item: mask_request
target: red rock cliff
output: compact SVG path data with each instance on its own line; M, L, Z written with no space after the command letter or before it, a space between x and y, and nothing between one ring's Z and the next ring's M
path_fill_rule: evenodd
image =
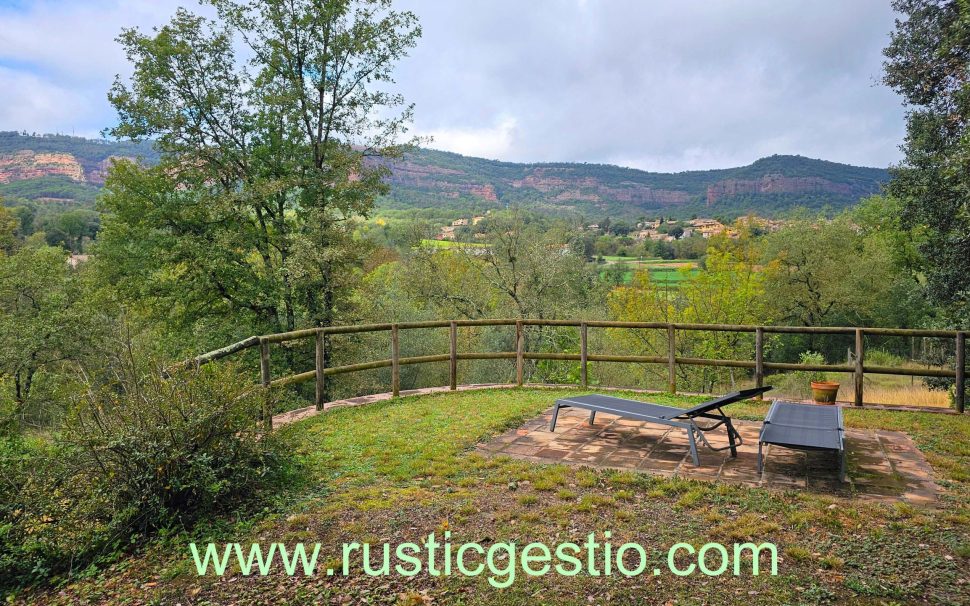
M728 179L710 185L707 189L707 204L712 205L725 196L741 194L802 193L828 193L849 194L853 191L850 185L842 183L836 183L820 177L787 177L775 174L769 174L759 179L751 180Z

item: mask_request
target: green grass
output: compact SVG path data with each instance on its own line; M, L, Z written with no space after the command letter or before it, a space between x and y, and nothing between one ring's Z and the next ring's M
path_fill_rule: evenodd
M658 258L649 258L641 260L634 257L604 256L603 258L606 262L605 267L618 263L625 263L630 269L624 272L622 278L623 283L627 284L631 282L635 271L648 271L653 281L673 287L677 287L682 283L697 275L701 271L697 269L695 260L682 259L666 260ZM600 272L600 278L604 278L607 274L605 270ZM683 268L691 268L686 273Z
M940 603L967 603L970 589L964 582L970 551L970 476L970 417L882 411L846 410L847 425L907 431L931 459L949 493L939 510L839 500L809 492L783 492L557 465L547 466L503 457L487 458L471 452L475 444L521 424L573 390L503 389L417 396L332 411L281 429L305 464L308 476L286 496L288 505L259 516L193 532L143 552L100 575L55 592L24 596L30 603L128 603L131 595L146 603L426 603L423 596L437 604L534 604L537 598L552 604L627 603L805 604L836 603L887 604L923 600ZM453 542L540 541L552 545L610 529L615 544L633 540L655 550L647 556L658 562L668 546L681 541L693 544L747 540L775 542L782 557L780 576L662 577L519 576L509 589L497 590L481 578L415 576L290 578L280 573L261 579L196 577L183 553L187 541L319 541L323 546L320 561L336 561L341 543L353 541L406 542L450 530ZM619 392L622 396L687 407L700 398ZM731 406L739 418L762 418L768 404L755 402Z
M476 243L458 242L450 240L421 239L421 245L427 247L445 249L464 247L471 247L482 248L486 246L484 243Z

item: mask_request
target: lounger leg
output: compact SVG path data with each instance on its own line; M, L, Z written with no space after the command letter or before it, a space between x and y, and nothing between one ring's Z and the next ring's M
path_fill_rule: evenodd
M558 402L554 407L553 413L551 419L549 427L549 432L554 432L557 421L558 415L560 408Z
M840 457L840 481L845 483L846 479L846 459L844 450L839 450L841 451L837 451Z
M694 428L688 429L690 452L695 466L700 466L699 460L694 433Z
M735 439L736 432L729 418L726 421L726 427L728 435L731 455L733 457L737 457L737 447Z
M757 469L759 474L763 473L764 464L763 455L763 443L759 441L758 458L758 467Z
M589 421L588 421L591 426L592 424L593 426L595 417L596 411L594 410L590 412Z

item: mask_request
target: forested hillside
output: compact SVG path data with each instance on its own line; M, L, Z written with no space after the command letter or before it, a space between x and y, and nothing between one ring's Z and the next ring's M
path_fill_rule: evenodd
M591 216L609 215L628 218L661 213L673 216L714 214L735 217L752 211L762 215L778 214L796 207L841 209L879 190L889 177L886 169L858 167L797 156L770 156L744 167L675 173L655 173L609 165L578 163L521 164L467 157L452 153L422 149L406 155L404 159L389 163L391 190L381 203L390 208L423 208L438 206L477 210L516 204L533 209L558 213L572 211Z
M578 163L509 163L420 148L398 160L388 161L390 192L378 201L378 206L391 209L444 208L465 211L520 205L541 212L557 214L573 212L592 217L606 215L631 218L654 214L680 216L716 214L729 217L754 212L767 217L797 207L842 209L877 191L889 178L885 169L858 167L797 156L770 156L744 167L675 173L655 173L609 165ZM150 144L86 139L62 135L31 135L4 131L0 135L0 196L33 200L51 198L90 202L102 184L111 158L142 158L153 163L158 157Z

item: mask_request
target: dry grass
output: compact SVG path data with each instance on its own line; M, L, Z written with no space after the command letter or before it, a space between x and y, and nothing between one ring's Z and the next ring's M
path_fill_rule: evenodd
M913 385L896 386L864 385L864 401L868 404L878 404L922 407L947 408L951 406L949 393L945 391L931 390L919 383ZM852 385L841 384L838 396L840 400L851 401L854 397Z
M864 403L870 404L890 405L935 408L951 408L951 399L949 391L931 390L924 385L921 377L914 377L891 375L866 374L864 384ZM826 379L840 383L837 399L843 402L852 402L854 398L854 376L848 373L826 373ZM789 397L797 399L811 399L811 392L807 384L785 385L783 380L777 380L779 387L769 395L775 398L780 397Z

